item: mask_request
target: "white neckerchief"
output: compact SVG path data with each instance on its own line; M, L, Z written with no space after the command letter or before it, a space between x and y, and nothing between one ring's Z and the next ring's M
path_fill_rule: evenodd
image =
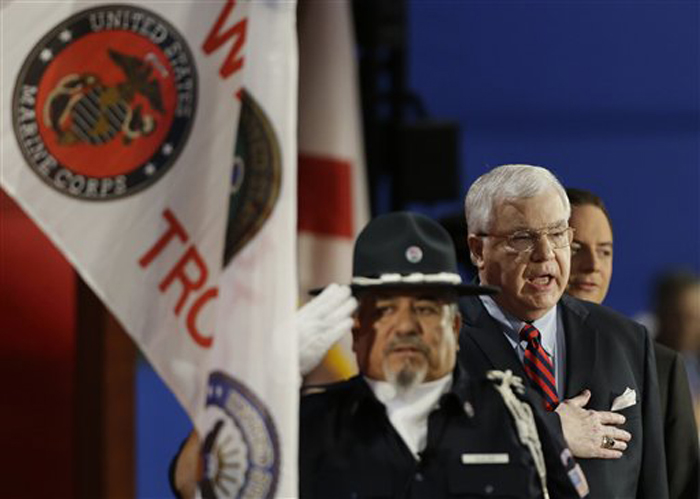
M392 383L365 378L378 400L385 405L388 417L391 423L416 458L420 459L418 453L424 449L427 443L428 417L437 404L441 396L451 388L453 377L451 373L441 378L420 384L406 392L398 392Z
M541 343L553 362L555 370L555 378L558 392L563 394L564 370L564 344L559 349L557 338L560 337L563 344L563 326L557 311L559 306L553 306L545 315L531 323L541 333ZM522 362L527 345L526 341L520 341L519 332L526 323L506 312L490 296L479 296L489 315L504 327L504 334Z

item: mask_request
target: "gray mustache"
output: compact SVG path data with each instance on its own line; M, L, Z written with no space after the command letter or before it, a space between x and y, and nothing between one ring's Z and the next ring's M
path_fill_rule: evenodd
M429 352L429 348L428 347L419 336L413 335L399 338L395 338L390 341L385 348L385 354L391 353L393 351L402 348L412 348L417 350L427 356Z

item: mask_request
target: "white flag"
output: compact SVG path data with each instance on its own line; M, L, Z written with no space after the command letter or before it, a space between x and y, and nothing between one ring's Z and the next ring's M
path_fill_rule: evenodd
M300 68L299 101L299 240L300 284L303 300L309 289L324 286L331 282L349 283L351 278L352 250L355 237L368 220L369 213L366 184L354 35L350 2L308 2L300 4L299 23ZM312 373L313 382L326 381L350 376L356 372L355 360L350 348L350 335L332 350L324 363L325 369Z
M292 2L251 2L247 28L244 94L233 179L230 222L227 235L226 266L220 284L220 306L217 319L217 342L209 382L207 411L197 425L203 440L206 479L200 484L203 497L267 497L274 492L281 497L297 497L297 449L299 372L296 334L292 318L297 306L296 233L297 171L296 167L297 91L296 5Z
M294 236L296 197L296 155L295 144L297 59L294 2L227 2L84 2L10 2L2 5L2 186L49 236L134 339L214 449L221 449L223 435L234 437L237 475L230 479L212 458L207 460L208 483L213 494L263 497L296 494L297 361L293 330L278 339L272 336L276 321L290 317L296 305ZM235 139L240 111L242 121L238 144Z

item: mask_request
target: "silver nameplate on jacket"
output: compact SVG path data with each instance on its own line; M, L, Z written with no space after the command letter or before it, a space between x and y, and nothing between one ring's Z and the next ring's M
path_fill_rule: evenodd
M509 463L509 454L505 453L466 453L461 455L462 464L504 464Z

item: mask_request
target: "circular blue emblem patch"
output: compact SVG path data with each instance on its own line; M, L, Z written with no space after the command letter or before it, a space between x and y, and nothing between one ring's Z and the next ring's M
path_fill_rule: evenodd
M219 371L210 374L206 403L208 427L202 446L204 465L204 476L199 485L203 498L210 499L254 497L259 498L270 498L274 496L278 480L280 467L280 457L278 435L272 419L264 404L242 383Z

